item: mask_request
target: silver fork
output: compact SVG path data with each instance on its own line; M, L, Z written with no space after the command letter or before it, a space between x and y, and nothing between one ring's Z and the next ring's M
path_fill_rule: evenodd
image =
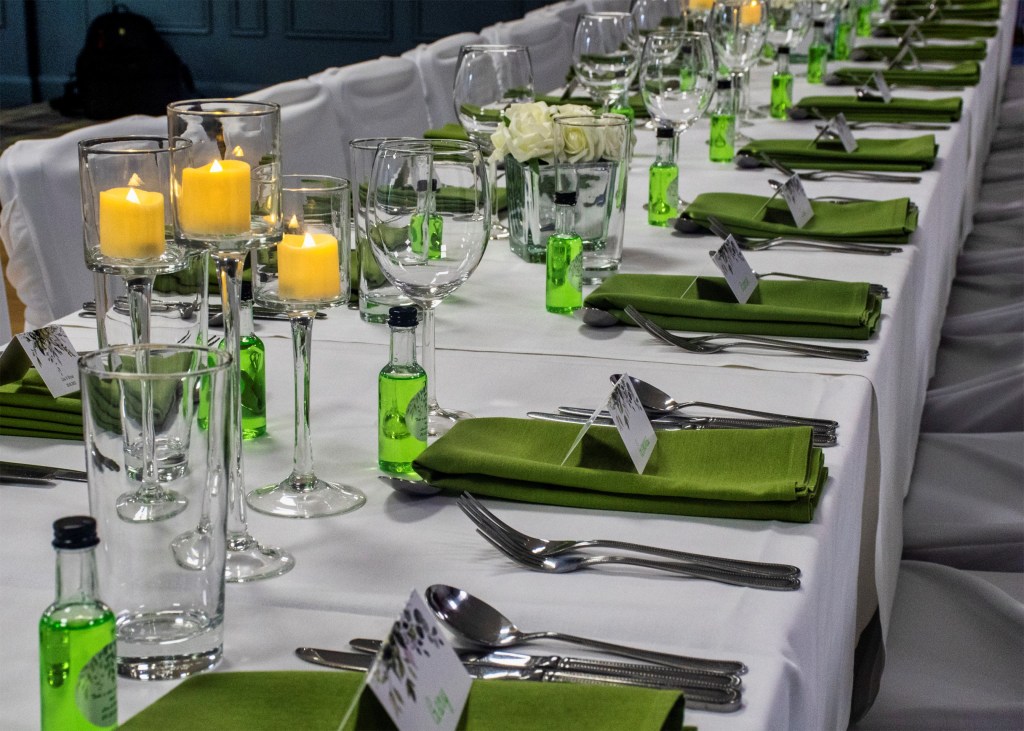
M806 170L798 172L790 168L767 154L762 152L757 155L766 163L789 177L797 174L801 180L822 181L837 179L857 180L864 182L881 182L918 183L922 179L918 176L857 170L834 171L828 170Z
M672 334L644 316L631 305L627 305L624 310L636 324L657 338L665 342L690 352L705 354L715 353L738 346L795 353L806 356L853 361L867 361L868 352L861 349L813 345L780 339L746 335L716 334L686 338ZM727 339L732 342L720 343L710 342L717 339Z
M768 577L795 577L800 575L800 569L792 565L750 561L693 553L615 540L596 539L578 540L552 540L535 537L521 532L504 522L467 491L457 499L458 506L483 533L502 536L512 545L518 544L526 551L537 557L549 557L585 548L604 548L648 554L723 570L760 575Z
M795 577L770 577L761 575L727 571L694 564L659 561L619 555L584 555L577 553L565 553L549 557L537 556L506 540L500 535L493 535L478 528L476 532L514 562L533 570L551 573L568 573L604 564L626 565L661 570L691 578L708 580L731 585L770 590L790 591L800 588L800 579Z

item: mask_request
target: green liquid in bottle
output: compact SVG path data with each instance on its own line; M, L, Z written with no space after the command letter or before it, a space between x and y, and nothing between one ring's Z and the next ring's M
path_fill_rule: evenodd
M734 155L735 123L735 115L729 114L713 114L711 118L709 159L714 162L732 162Z
M823 45L812 45L808 50L808 57L807 80L810 83L822 83L824 77L826 73L827 65L828 48Z
M427 226L428 230L428 259L440 259L442 255L443 218L436 214L429 214ZM414 214L411 218L409 230L409 236L412 250L420 254L423 250L423 222L424 214Z
M114 729L117 724L116 663L116 629L114 613L103 605L90 603L50 607L43 615L39 624L41 723L43 731L61 731L83 729Z
M662 226L669 226L670 219L678 217L678 166L674 163L655 163L650 168L649 177L648 224Z
M847 60L850 55L850 38L852 27L848 21L840 21L836 26L833 41L833 57L837 60Z
M258 335L242 335L240 347L242 435L244 440L254 439L266 433L266 400L265 347Z
M582 239L577 235L554 234L548 238L546 256L546 275L545 304L548 312L557 313L570 313L582 307L583 300L582 291L582 256L583 250Z
M856 33L858 37L870 37L872 32L871 16L872 10L871 5L866 2L857 7L857 24Z
M413 460L426 448L428 429L426 374L417 363L406 366L386 365L379 376L378 461L380 469L386 472L401 474L416 474L412 466Z
M788 111L792 106L792 95L794 79L792 73L780 73L776 72L773 76L771 82L771 108L770 113L773 118L786 119Z

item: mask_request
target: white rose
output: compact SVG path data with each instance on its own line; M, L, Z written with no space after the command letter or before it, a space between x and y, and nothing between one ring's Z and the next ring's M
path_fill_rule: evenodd
M520 162L525 162L536 158L550 160L554 149L552 125L547 104L543 102L532 103L514 104L506 109L505 116L508 120L505 138L501 140L507 152Z
M594 112L589 106L574 104L563 104L551 108L552 117L567 116L593 116Z
M599 159L603 153L603 131L598 127L567 124L563 124L556 127L561 133L561 137L558 141L562 159L572 163L593 161Z
M610 125L603 128L603 148L602 155L606 160L613 161L618 161L623 159L623 151L628 149L629 139L631 132L629 125Z

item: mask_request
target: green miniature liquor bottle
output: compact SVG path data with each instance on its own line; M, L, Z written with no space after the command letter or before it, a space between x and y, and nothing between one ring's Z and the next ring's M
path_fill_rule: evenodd
M582 265L583 245L581 237L574 233L575 209L578 194L574 191L555 192L555 233L548 238L546 253L546 277L545 304L548 312L557 313L571 313L582 307Z
M655 161L649 168L648 224L658 226L671 226L670 220L678 217L678 167L675 161L675 130L671 127L659 126L656 131L657 144Z
M56 599L42 614L39 624L41 727L43 731L71 731L83 729L112 729L117 727L117 665L115 616L111 610L98 599L95 547L99 543L95 520L88 516L74 516L55 520L53 546L56 550Z
M253 304L251 283L243 281L239 320L240 340L240 380L242 423L242 435L244 440L254 439L266 433L266 362L265 345L255 333L253 315Z
M851 38L854 28L850 18L850 10L848 5L844 5L839 12L834 26L832 56L837 60L846 60L850 58L851 42Z
M734 97L731 78L718 79L717 86L717 95L718 103L711 116L709 144L709 159L713 162L732 162L735 152L736 106Z
M823 82L827 69L827 60L829 49L824 36L825 20L814 20L812 40L808 52L807 81L811 83L819 84Z
M416 475L411 462L426 448L428 432L427 376L423 368L416 361L416 329L418 313L414 306L390 307L388 323L391 329L390 361L380 372L378 382L379 387L378 430L378 464L382 471L398 474Z
M780 45L777 51L777 67L771 79L771 96L770 113L773 118L784 120L793 104L793 89L794 77L790 71L789 64L790 48L786 45Z
M443 218L435 212L425 213L417 212L410 217L409 236L411 249L418 254L422 254L424 250L424 240L428 241L426 250L428 259L440 259L442 255L443 227ZM420 210L435 211L436 202L431 206L427 199L428 181L419 179L417 186L417 205ZM431 180L429 188L432 193L438 189L438 180Z
M856 17L856 36L863 38L867 38L871 36L872 32L872 5L871 0L860 0L857 4Z

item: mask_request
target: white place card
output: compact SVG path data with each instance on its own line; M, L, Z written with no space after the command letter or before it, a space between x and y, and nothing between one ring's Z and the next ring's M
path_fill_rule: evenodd
M883 103L890 104L893 98L892 91L884 77L884 74L880 71L875 71L871 78L871 82L878 91L882 99Z
M798 175L794 174L788 178L778 191L785 201L798 228L803 228L815 215L809 199L803 187Z
M40 329L17 334L0 357L0 373L5 383L11 378L19 378L28 369L29 365L34 366L53 397L62 397L79 390L78 354L61 326L48 326Z
M455 731L473 683L419 592L414 591L367 674L367 683L400 731L420 731L427 728L436 731Z
M858 148L858 144L846 119L844 114L840 111L829 123L830 127L837 135L844 149L848 153L854 153Z
M740 304L745 304L758 286L758 279L750 266L733 236L729 235L718 250L709 252L713 262L723 275L732 292Z
M615 384L608 402L608 409L638 473L642 474L657 442L656 433L628 375L623 373Z

